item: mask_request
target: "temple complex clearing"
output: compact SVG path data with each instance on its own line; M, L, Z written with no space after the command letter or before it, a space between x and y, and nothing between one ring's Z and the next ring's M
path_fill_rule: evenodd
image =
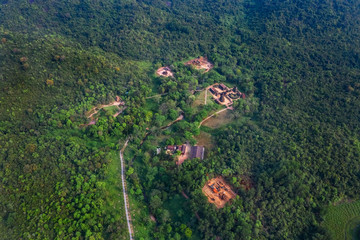
M214 178L208 181L202 189L202 191L206 196L207 197L209 202L215 204L217 208L223 208L227 202L236 197L236 194L232 191L231 187L227 184L221 176L220 177Z
M229 106L233 104L233 101L240 99L240 98L245 99L246 95L238 90L237 87L229 88L225 85L225 84L222 83L218 84L214 84L208 87L208 89L212 95L216 103L223 105Z
M206 57L200 57L193 59L185 63L185 65L189 65L193 66L197 69L204 69L206 73L207 72L211 69L213 68L213 64L210 63Z
M169 77L173 77L173 73L170 68L171 67L165 66L167 67L162 67L157 70L156 73L158 76Z

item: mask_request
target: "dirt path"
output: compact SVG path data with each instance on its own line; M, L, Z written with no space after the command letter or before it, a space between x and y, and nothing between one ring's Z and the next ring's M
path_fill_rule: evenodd
M115 118L124 111L127 107L125 107L121 109L118 107L119 109L119 111L114 114L113 117Z
M161 127L161 129L165 129L168 128L175 123L184 119L184 115L182 113L178 118L171 122L167 125L163 127Z
M167 125L160 128L160 130L163 130L168 128L173 124L184 119L184 117L182 113L177 119L171 122ZM140 143L140 147L142 146L144 142L151 133L150 130L148 133L147 131L144 137Z
M190 199L189 198L185 193L183 190L181 193L186 199Z
M134 234L131 217L130 212L129 202L127 193L125 173L125 166L123 158L123 152L125 149L128 143L128 141L127 139L123 147L119 152L120 159L121 163L121 174L122 186L123 190L124 202L126 217L128 227L129 235L130 240L133 240L134 238Z
M207 95L208 89L206 87L205 92L205 98L204 105L208 104L207 103Z
M233 110L233 107L227 107L227 108L220 110L209 116L200 122L199 127L200 128L203 123L212 117L215 116L215 115L227 110Z
M90 114L87 118L91 118L94 115L98 113L101 109L106 107L115 106L124 105L125 103L121 101L115 101L111 103L106 105L100 105L99 107L95 107L90 110L89 112L95 111L94 112Z

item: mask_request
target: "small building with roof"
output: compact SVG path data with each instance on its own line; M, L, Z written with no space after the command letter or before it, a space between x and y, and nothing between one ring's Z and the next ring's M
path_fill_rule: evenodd
M190 155L190 159L197 158L201 159L202 161L204 158L204 146L192 146L191 149Z

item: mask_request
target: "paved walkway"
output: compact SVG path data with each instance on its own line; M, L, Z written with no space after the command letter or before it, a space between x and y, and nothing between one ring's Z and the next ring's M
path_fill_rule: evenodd
M130 240L133 240L134 238L134 233L131 219L128 196L126 191L127 191L126 185L125 166L123 158L123 152L125 149L128 143L128 141L127 139L123 147L119 152L120 159L121 163L121 174L122 186L123 190L124 202L126 217L128 227L129 235Z

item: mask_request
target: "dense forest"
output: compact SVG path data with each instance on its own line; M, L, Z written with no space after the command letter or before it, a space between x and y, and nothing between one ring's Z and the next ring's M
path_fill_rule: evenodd
M0 0L0 239L128 239L121 184L119 152L127 139L129 143L124 153L130 206L136 239L329 239L333 237L323 220L331 208L360 200L360 2L347 0L264 1L260 0L103 0L75 0L71 1L39 0ZM200 122L222 107L216 104L198 104L199 92L212 84L220 82L236 87L248 96L234 103L227 116L231 119L218 127L199 126ZM206 136L211 144L206 145L205 158L188 160L178 167L175 163L175 157L156 150L167 145L199 142L200 136ZM207 180L222 175L238 196L219 210L209 202L201 190ZM182 64L187 60L205 55L214 66L208 73ZM119 114L114 115L114 109L100 109L100 105L112 103L118 97L125 103ZM155 75L155 71L161 66L170 66L175 77L166 78ZM99 109L94 124L89 124L89 114L96 105ZM183 120L175 121L182 114Z

